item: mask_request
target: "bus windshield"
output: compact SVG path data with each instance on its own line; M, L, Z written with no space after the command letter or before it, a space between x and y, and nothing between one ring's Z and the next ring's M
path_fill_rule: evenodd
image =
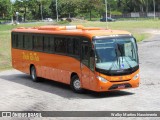
M94 42L95 50L96 68L109 71L115 70L113 71L124 70L131 69L137 66L138 66L138 56L136 42L134 38L125 37L123 38L109 38L95 39Z

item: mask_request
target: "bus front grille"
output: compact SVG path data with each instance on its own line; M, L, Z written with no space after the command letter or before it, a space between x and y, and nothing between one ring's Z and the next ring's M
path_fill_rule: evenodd
M112 82L126 82L131 80L129 79L127 80L123 80L113 81L109 81Z

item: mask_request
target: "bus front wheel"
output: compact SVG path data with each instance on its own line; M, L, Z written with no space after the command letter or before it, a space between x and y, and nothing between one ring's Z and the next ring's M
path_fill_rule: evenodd
M32 66L30 70L30 74L32 79L32 81L37 82L39 81L37 75L36 70L34 66Z
M84 91L81 87L81 82L78 76L76 75L74 75L71 79L71 83L70 84L73 91L77 93L82 93Z

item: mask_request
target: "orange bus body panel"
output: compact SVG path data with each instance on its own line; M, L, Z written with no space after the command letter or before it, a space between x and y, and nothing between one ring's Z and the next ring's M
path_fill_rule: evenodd
M14 68L20 70L25 73L30 74L30 65L35 65L37 71L37 75L40 77L41 77L58 81L69 84L70 82L70 78L67 78L71 75L71 71L74 72L78 73L82 72L77 68L80 68L80 62L75 59L75 58L59 55L53 54L49 54L38 52L26 51L22 50L12 49L12 55L13 53L12 60L13 58L13 63L12 63Z

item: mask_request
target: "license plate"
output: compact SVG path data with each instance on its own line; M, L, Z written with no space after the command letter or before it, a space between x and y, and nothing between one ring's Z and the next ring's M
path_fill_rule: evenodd
M122 89L125 88L125 85L118 85L118 89Z

